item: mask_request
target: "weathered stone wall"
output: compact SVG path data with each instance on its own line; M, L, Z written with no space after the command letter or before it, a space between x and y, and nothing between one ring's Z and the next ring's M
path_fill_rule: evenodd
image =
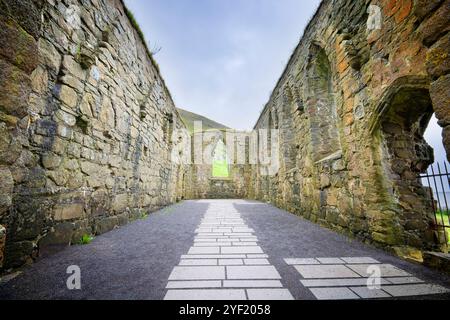
M207 132L196 133L192 135L192 152L191 163L185 171L187 172L184 185L185 195L187 199L243 199L248 198L248 186L251 170L248 157L248 135L244 132L240 132L232 130L211 130ZM208 163L207 157L201 157L201 164L195 157L195 152L199 160L199 154L203 155L207 153L211 154L219 140L223 142L227 149L227 154L229 158L229 178L217 178L213 177L212 163ZM194 146L199 145L198 149Z
M145 212L155 210L182 197L182 191L176 182L183 173L181 167L172 165L170 157L174 143L171 136L172 129L184 127L157 67L120 0L66 0L62 1L2 0L0 22L0 224L6 227L6 239L5 268L20 266L53 247L77 242L85 234L101 234L140 216Z
M278 128L280 132L280 170L276 176L262 177L258 166L253 169L250 195L255 198L270 201L281 207L297 213L311 220L375 244L391 248L398 254L420 259L419 249L438 249L442 237L433 229L434 219L427 194L417 177L433 160L432 150L423 139L423 133L434 111L444 129L444 142L449 156L450 87L449 62L450 1L374 0L325 0L310 23L258 121L255 128ZM377 8L370 5L378 6L381 19L380 29L376 27Z

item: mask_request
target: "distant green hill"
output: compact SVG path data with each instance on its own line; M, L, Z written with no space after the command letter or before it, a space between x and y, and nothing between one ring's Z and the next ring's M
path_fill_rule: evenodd
M192 133L194 132L194 122L197 121L202 121L202 127L205 132L205 130L218 129L230 129L224 125L214 121L205 117L185 110L178 108L178 110L189 131Z

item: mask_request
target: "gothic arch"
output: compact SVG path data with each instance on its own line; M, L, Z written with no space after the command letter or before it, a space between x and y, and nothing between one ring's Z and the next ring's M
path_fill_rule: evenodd
M337 126L337 115L334 90L333 87L332 70L330 62L324 49L316 44L312 44L310 48L309 59L306 71L307 72L306 83L305 101L306 111L308 114L310 122L311 146L315 161L319 161L325 159L334 154L341 151L338 127Z

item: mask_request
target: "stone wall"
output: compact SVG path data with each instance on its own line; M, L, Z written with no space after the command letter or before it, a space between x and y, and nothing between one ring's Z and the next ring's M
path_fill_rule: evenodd
M182 197L182 191L176 182L182 174L182 166L173 166L170 157L174 143L171 135L172 129L184 127L156 64L120 0L66 0L62 1L2 0L0 22L0 178L0 224L6 227L5 268L17 267L55 248L77 242L84 234L101 234L141 216L145 212L152 211L169 204ZM0 235L0 250L4 242Z
M449 156L449 117L450 57L449 53L450 1L394 0L325 0L310 23L254 128L278 128L280 132L280 170L276 176L261 176L259 166L252 172L250 196L268 201L316 222L374 244L390 248L398 254L420 260L418 249L439 249L443 237L434 230L434 219L427 190L423 188L417 176L433 161L433 152L422 137L431 115L435 112L444 130L444 142Z
M209 130L211 131L192 134L192 149L190 161L192 163L186 170L186 180L184 184L185 196L189 199L243 199L248 198L248 185L250 177L251 168L248 159L248 142L246 133L232 130ZM217 178L213 177L213 169L211 161L208 160L206 156L202 156L201 164L195 157L195 153L210 154L214 151L215 147L219 140L223 142L227 149L227 155L229 158L229 177L225 178ZM194 147L197 143L198 148Z

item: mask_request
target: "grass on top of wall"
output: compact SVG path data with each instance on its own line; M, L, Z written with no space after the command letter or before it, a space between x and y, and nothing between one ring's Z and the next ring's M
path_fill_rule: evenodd
M160 72L159 66L158 64L154 59L153 54L149 48L144 34L134 15L124 4L124 9L127 16L134 29L136 30L144 45L148 55L158 72Z

